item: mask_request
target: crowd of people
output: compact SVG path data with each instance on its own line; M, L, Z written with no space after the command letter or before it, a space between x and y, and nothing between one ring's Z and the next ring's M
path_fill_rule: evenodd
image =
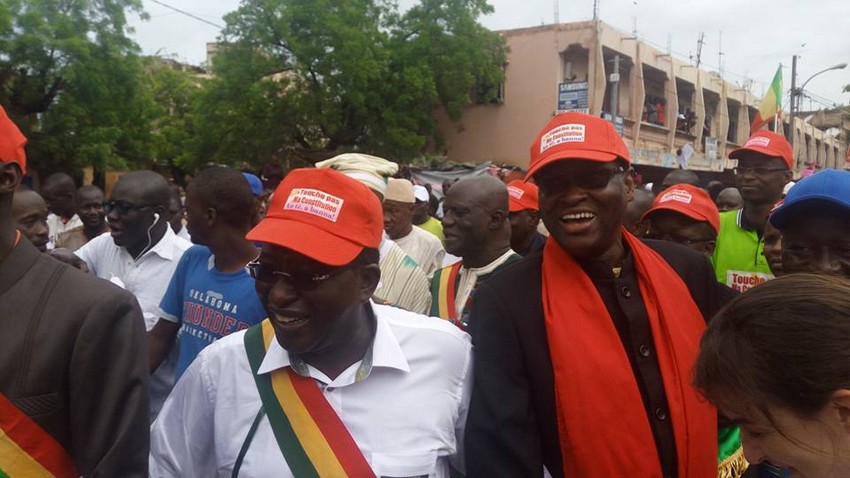
M737 160L734 186L706 185L690 170L673 170L653 192L637 183L627 147L609 121L580 113L556 114L533 139L526 178L508 182L487 174L442 184L442 202L430 193L434 187L399 177L398 164L375 156L350 152L286 174L272 191L256 176L223 165L199 169L183 191L152 170L123 174L107 194L61 173L46 177L38 192L20 185L27 171L24 136L0 109L0 476L119 477L291 476L296 477L687 477L850 476L850 343L850 172L825 170L787 187L794 175L790 143L774 132L758 131L728 157Z

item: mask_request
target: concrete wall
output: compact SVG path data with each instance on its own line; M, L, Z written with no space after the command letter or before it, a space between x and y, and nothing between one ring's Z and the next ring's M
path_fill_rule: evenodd
M503 31L509 50L503 102L499 104L477 105L466 109L459 124L452 122L442 112L436 114L447 146L440 152L455 162L477 162L490 161L524 167L528 164L529 148L540 128L556 113L559 83L563 81L589 81L589 114L600 115L610 103L611 76L614 55L620 55L619 113L624 119L624 139L630 148L635 163L655 166L676 167L676 149L690 142L696 150L688 165L692 170L721 171L735 165L725 157L749 136L750 115L760 100L745 89L725 81L717 74L674 59L670 55L600 22L588 21ZM807 157L823 158L817 164L829 165L844 157L834 138L825 138L821 132L813 133L824 145L819 147L813 140L806 153ZM656 125L641 120L647 96L659 96L660 91L666 101L664 125ZM687 106L696 115L694 125L689 132L676 131L676 115ZM716 158L706 157L706 135L703 129L707 117L711 137L717 141ZM727 141L730 123L735 125L735 143ZM730 100L738 106L736 113L729 108Z

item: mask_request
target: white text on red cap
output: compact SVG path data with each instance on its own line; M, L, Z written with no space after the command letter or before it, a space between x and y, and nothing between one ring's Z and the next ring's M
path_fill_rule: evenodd
M585 142L585 124L563 124L552 129L542 136L540 143L540 154L548 149L562 143L577 142Z
M680 202L686 204L690 204L693 198L692 194L685 190L677 189L665 191L658 203L663 203L667 202L672 201Z
M762 147L767 148L770 142L770 138L758 136L750 138L745 144L744 147L745 148L753 146L758 147Z
M508 190L509 195L513 198L517 200L521 199L525 192L521 189L514 186L508 186L507 190Z
M344 203L343 199L319 190L306 188L294 188L291 191L284 205L284 210L296 211L314 215L330 221L336 223Z

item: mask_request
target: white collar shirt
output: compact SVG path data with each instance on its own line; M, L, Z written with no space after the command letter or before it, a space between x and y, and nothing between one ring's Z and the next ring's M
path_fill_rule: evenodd
M497 258L487 265L477 268L469 268L461 266L459 274L460 279L457 288L455 304L457 317L462 317L466 304L472 292L475 288L479 277L491 273L516 254L510 247L503 255Z
M370 304L378 321L372 347L372 366L365 378L357 375L363 361L355 363L333 380L311 366L306 365L306 374L313 378L332 407L338 414L377 476L448 478L450 457L462 469L461 446L471 383L471 344L469 336L447 322L386 306ZM223 338L203 350L181 378L152 428L150 469L152 477L195 476L230 477L236 460L261 404L244 347L243 331ZM268 418L263 417L244 457L239 476L284 478L293 476L276 442ZM267 373L289 366L295 362L274 339L258 372Z
M144 315L147 330L151 330L159 318L158 309L162 298L179 261L183 254L192 244L176 235L168 226L164 235L157 243L136 260L130 254L126 249L115 244L110 234L103 234L93 239L74 253L87 263L90 271L98 277L108 280L124 288L134 294L139 302Z

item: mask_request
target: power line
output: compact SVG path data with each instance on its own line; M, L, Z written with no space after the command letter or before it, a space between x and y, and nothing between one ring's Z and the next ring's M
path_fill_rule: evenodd
M186 11L177 8L162 2L158 0L149 0L152 2L179 13L204 23L220 29L226 28L225 27L212 22Z

